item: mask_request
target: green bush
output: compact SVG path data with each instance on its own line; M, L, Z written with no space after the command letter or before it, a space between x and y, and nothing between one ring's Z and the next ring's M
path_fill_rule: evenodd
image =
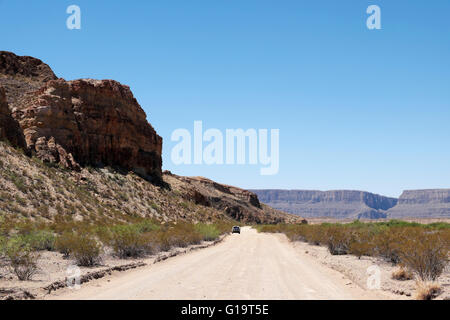
M215 225L198 223L200 224L195 225L195 230L201 235L203 240L206 241L211 241L215 240L220 236L220 232Z
M396 226L397 227L392 227L385 229L379 233L374 238L374 243L375 245L374 250L377 255L385 259L389 262L396 266L400 261L399 252L400 248L399 247L399 243L403 229Z
M110 236L108 243L114 250L115 254L121 258L127 258L132 257L134 258L142 256L147 252L148 243L147 242L148 239L140 232L140 228L134 225L119 225L112 228Z
M344 255L349 253L349 248L351 239L348 231L343 228L337 227L330 227L326 230L325 237L325 241L327 245L329 252L333 255Z
M371 256L374 254L375 246L374 241L373 243L374 235L370 232L362 230L354 230L351 235L351 240L348 246L349 253L354 255L360 258L364 255L367 256Z
M88 267L93 266L99 263L100 261L101 246L97 240L93 236L89 234L85 234L79 235L80 234L75 234L72 239L72 240L68 245L68 249L71 255L79 266L84 266Z
M399 256L402 264L412 271L423 281L435 281L442 273L448 263L448 256L450 248L449 242L445 234L438 231L426 231L417 229L408 231L407 238L402 241L400 245Z
M22 236L24 241L29 244L32 249L37 250L43 250L54 251L55 249L55 241L56 237L55 236L52 232L45 230L38 230L26 235Z
M56 238L55 243L55 248L58 252L62 253L65 258L68 258L70 255L72 247L73 249L74 244L77 240L76 235L75 235L71 232L66 232Z
M39 255L31 250L33 249L19 237L14 237L8 241L4 250L7 258L8 258L8 262L11 269L21 281L30 280L38 271L37 261L39 257Z

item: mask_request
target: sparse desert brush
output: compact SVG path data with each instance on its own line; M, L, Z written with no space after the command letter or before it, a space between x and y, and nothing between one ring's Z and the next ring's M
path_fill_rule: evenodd
M370 256L374 254L375 246L373 240L373 234L369 232L361 230L356 230L351 233L351 238L348 247L349 253L361 258L361 256Z
M58 236L55 241L55 247L58 252L62 253L65 258L69 258L73 244L76 240L76 235L75 235L71 232L64 232L63 234Z
M100 262L100 254L102 249L100 243L96 240L94 236L89 234L75 234L70 243L68 243L68 247L71 255L79 266L84 266L88 267L96 265Z
M147 240L135 225L121 225L111 228L110 238L108 243L113 249L116 255L122 258L127 258L132 257L134 258L143 256L146 252L147 244Z
M401 239L402 235L402 229L397 227L389 227L384 229L380 232L374 236L374 250L378 256L380 256L395 265L399 263L400 260L399 255L399 243Z
M11 269L21 281L31 280L34 275L38 272L37 259L38 261L39 255L35 252L33 252L29 245L23 242L23 240L19 237L14 237L7 242L4 249L6 257L8 258L8 262Z
M328 228L326 231L326 244L330 253L333 255L343 255L348 254L349 250L350 240L351 242L351 236L348 231L343 228L333 226Z
M207 241L211 241L216 240L220 235L220 231L214 226L216 225L199 223L195 225L195 230L202 236L202 240Z
M144 220L142 221L137 223L136 226L137 227L139 232L144 233L159 230L160 228L160 227L157 222L150 220Z
M449 243L445 233L437 230L427 230L414 228L406 231L400 245L399 255L402 263L416 274L421 281L434 281L441 275L448 263Z
M195 226L193 224L183 223L179 223L168 228L166 232L168 240L171 246L180 247L186 247L193 244L199 244L202 240L202 235L195 230Z
M304 237L306 238L307 242L315 245L319 245L324 244L327 242L326 235L326 227L319 225L311 225L310 228L305 228L304 231Z
M392 279L403 281L410 280L412 280L414 276L413 276L412 272L407 269L407 268L403 266L399 266L398 268L393 271L391 275Z
M277 233L285 231L278 225L257 225L256 228L258 232L273 233Z
M414 297L417 300L431 300L437 297L441 292L441 287L438 283L434 282L424 281L417 281L416 284L416 293Z
M219 222L215 222L214 224L221 234L225 234L231 232L232 227L236 225L239 225L239 223L228 221L217 221Z
M0 212L0 236L4 236L8 235L10 231L13 227L14 225L14 221L9 217L5 214L1 214Z
M26 235L22 235L23 241L29 244L32 249L37 250L43 250L54 251L55 249L55 242L56 238L54 234L50 231L44 230L38 230L30 233Z

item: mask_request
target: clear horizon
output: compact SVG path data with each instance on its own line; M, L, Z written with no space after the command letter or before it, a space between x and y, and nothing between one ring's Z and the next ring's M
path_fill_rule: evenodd
M359 190L398 198L404 190L449 188L450 174L450 36L450 1L416 1L356 0L339 3L335 1L233 1L152 1L124 4L100 0L48 1L0 0L0 49L39 58L50 66L58 77L69 79L88 78L113 79L129 86L147 115L147 119L163 139L163 169L179 175L202 176L223 183L249 189ZM172 132L180 127L192 131L195 120L201 120L205 129L279 129L279 173L271 176L260 175L260 165L174 165L170 153L175 144L171 139ZM81 30L70 30L66 28L67 7L73 3L81 8ZM381 30L370 30L366 27L367 7L374 4L381 8Z

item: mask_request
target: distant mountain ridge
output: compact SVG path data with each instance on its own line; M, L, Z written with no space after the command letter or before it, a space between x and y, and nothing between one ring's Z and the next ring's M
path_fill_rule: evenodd
M444 218L450 217L450 189L428 189L426 190L405 190L399 198L398 204L389 210L388 213L390 217L400 218L409 217L421 217Z
M363 191L345 190L320 191L312 190L290 190L260 189L258 190L249 190L255 193L262 202L276 209L306 217L325 217L342 219L349 218L353 218L357 219L364 218L372 219L385 218L397 218L412 217L423 218L430 217L434 218L441 217L450 217L450 189L409 190L405 191L398 199L384 196Z

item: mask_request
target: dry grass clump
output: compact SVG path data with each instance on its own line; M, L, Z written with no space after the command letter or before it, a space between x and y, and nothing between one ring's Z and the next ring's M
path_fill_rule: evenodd
M392 278L393 279L401 281L412 280L414 276L412 272L407 269L406 267L402 266L400 266L392 272L391 276Z
M417 300L431 300L437 297L441 292L441 287L438 283L434 282L424 281L418 281L416 284L416 293L414 297Z

